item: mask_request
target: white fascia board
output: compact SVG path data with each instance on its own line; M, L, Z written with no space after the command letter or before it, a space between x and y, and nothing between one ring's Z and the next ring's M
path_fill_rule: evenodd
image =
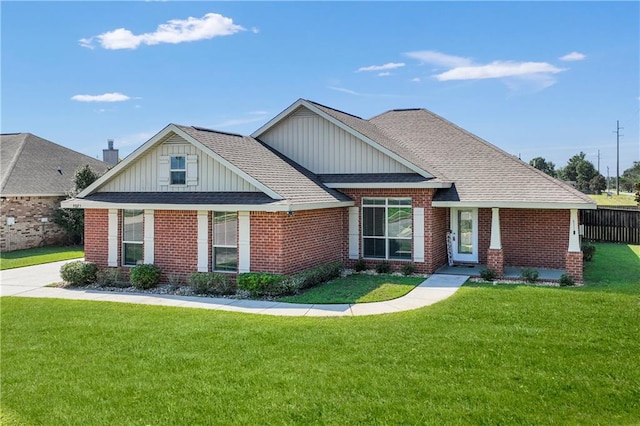
M303 106L350 134L361 140L375 149L383 153L424 177L429 178L435 177L426 171L420 168L403 157L398 155L369 138L327 114L303 99L299 99L286 109L260 128L250 135L255 138L257 138L276 125L299 107Z
M450 182L417 182L397 183L386 182L382 183L325 183L324 186L334 189L366 189L371 188L375 189L379 188L388 189L393 189L397 188L400 189L423 188L450 188L453 184Z
M450 207L491 208L508 208L531 209L596 209L597 207L595 203L570 203L548 202L508 202L504 201L500 202L484 201L470 201L466 202L446 201L432 201L432 207Z
M335 202L301 203L297 204L282 202L276 202L264 205L242 204L176 204L132 203L115 203L87 200L77 198L66 200L61 203L63 208L102 209L127 209L140 210L148 209L152 210L207 211L252 211L275 212L289 212L327 208L349 207L356 204L352 201Z

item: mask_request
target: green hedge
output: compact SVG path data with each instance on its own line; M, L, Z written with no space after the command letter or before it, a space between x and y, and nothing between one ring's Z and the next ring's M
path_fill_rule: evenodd
M161 275L161 269L155 265L149 264L140 264L131 268L130 275L131 284L138 289L149 289L157 286L159 283Z
M60 271L61 278L67 283L73 286L81 286L94 283L96 282L96 274L98 271L98 266L94 263L82 261L75 261L64 264L61 268Z
M187 280L188 284L195 294L218 295L227 295L235 293L236 287L228 275L211 272L195 272L190 274Z

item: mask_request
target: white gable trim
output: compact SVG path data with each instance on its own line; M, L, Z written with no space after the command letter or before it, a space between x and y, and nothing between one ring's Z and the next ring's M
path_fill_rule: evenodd
M434 178L435 176L420 168L403 157L398 155L371 139L322 111L304 99L300 99L250 135L257 138L285 119L299 107L302 106L308 109L323 118L377 150L381 152L422 176L428 178Z
M283 197L259 181L240 169L182 130L173 124L170 124L138 148L132 153L88 187L77 195L81 198L91 194L110 181L127 168L149 150L162 142L172 133L181 137L207 154L239 176L273 199L281 200Z

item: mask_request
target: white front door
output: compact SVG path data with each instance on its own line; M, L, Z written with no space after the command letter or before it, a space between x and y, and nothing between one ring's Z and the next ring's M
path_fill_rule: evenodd
M451 233L452 256L454 262L465 262L478 263L478 212L477 208L451 208L451 225L452 235Z

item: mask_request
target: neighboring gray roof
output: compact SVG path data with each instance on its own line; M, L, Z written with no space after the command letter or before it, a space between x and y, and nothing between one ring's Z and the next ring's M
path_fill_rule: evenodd
M594 204L590 198L558 180L549 176L450 122L424 109L393 110L372 118L370 122L411 153L417 164L421 165L436 176L441 177L436 170L444 170L447 177L455 182L455 188L447 190L439 190L435 200L473 202L488 202L567 203ZM380 144L387 143L381 139Z
M247 204L268 204L278 201L273 199L261 192L99 192L83 198L90 201L103 202L129 204L139 203L144 204L199 204L204 205Z
M220 132L201 128L175 125L180 129L244 172L292 203L317 203L351 201L348 197L338 191L324 187L315 175L252 137Z
M321 174L317 175L321 182L326 183L417 183L430 181L433 180L414 173L376 173L374 174Z
M103 175L110 165L103 162L59 145L29 133L0 134L0 152L1 182L0 191L3 196L16 195L66 195L74 186L74 174L78 167L88 165L95 171Z

